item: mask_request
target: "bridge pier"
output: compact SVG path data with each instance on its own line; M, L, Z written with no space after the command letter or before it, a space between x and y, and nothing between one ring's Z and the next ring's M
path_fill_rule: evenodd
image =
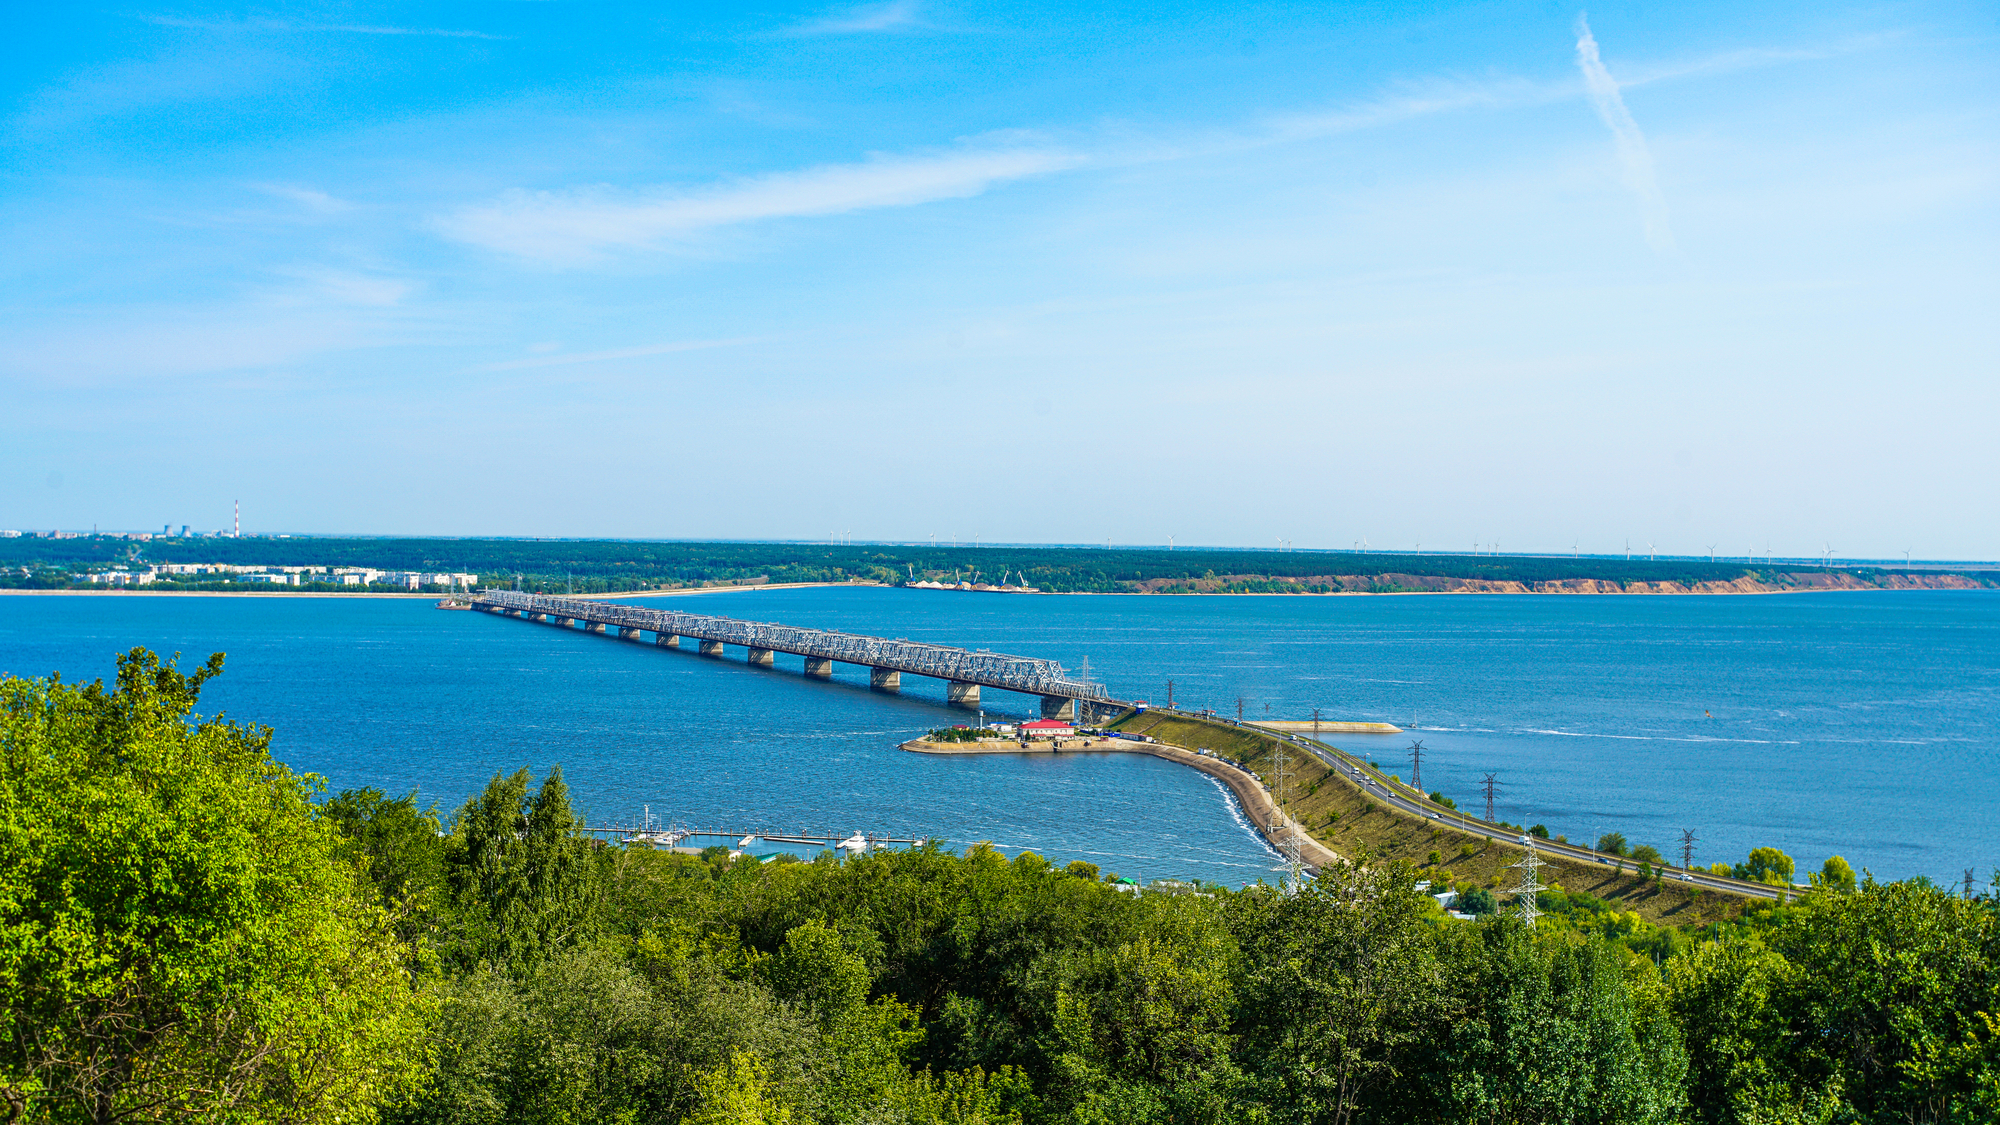
M947 681L947 703L967 707L977 707L980 702L980 685L961 681Z
M642 630L636 627L620 626L619 631L620 638L626 640L637 641L641 639Z
M724 642L717 640L699 640L698 645L700 654L704 656L719 657L724 656Z
M750 664L766 666L772 666L774 662L774 650L765 648L749 647L747 659Z
M1045 719L1075 722L1078 716L1076 699L1060 696L1041 696L1040 715Z
M870 686L872 690L887 692L900 692L900 671L870 666Z
M586 625L586 631L596 634L602 635L606 633L606 627L605 623L599 622L588 622Z
M575 619L562 616L552 616L548 618L551 623L563 628L571 628L575 623Z
M809 677L825 679L831 679L833 672L833 660L826 658L807 656L804 660L804 674Z
M678 648L680 639L677 635L669 633L656 633L655 644L660 647L674 647Z

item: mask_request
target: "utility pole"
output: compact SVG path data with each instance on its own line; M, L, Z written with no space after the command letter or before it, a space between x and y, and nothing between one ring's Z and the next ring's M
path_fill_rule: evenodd
M1423 744L1421 740L1415 740L1411 745L1409 750L1412 761L1412 787L1416 789L1420 795L1424 792L1420 772Z
M1494 822L1494 807L1495 791L1499 784L1496 780L1496 775L1492 773L1487 773L1484 778L1483 785L1485 800L1485 820L1490 823Z
M1287 799L1286 787L1289 779L1289 758L1284 741L1279 740L1275 748L1276 799L1274 803L1274 821L1271 827L1272 834L1278 837L1280 851L1286 859L1287 875L1285 890L1287 894L1297 894L1303 887L1303 865L1297 833L1284 809Z
M1692 829L1682 829L1681 849L1683 858L1683 871L1691 870L1691 858L1697 838Z

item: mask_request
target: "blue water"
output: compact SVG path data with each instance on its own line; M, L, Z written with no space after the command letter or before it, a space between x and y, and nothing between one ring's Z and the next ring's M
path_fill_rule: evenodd
M1177 702L1249 717L1377 719L1412 728L1405 736L1346 736L1336 741L1407 777L1409 741L1424 740L1423 782L1476 809L1480 777L1498 775L1497 816L1585 840L1611 830L1677 855L1681 828L1698 833L1697 862L1740 859L1752 846L1777 845L1809 868L1837 853L1887 879L1922 874L1944 881L2000 863L1993 794L2000 793L2000 593L1870 593L1757 597L1034 597L875 589L806 589L671 599L703 612L988 648L1089 665L1117 696L1163 700L1171 676ZM137 644L198 658L225 650L229 671L208 690L203 706L274 726L279 757L342 788L372 784L456 806L497 771L559 763L592 820L636 822L642 811L688 825L989 840L1144 878L1175 876L1239 883L1269 876L1275 863L1213 780L1158 759L1123 756L931 758L896 751L901 739L965 716L943 707L943 684L908 676L901 697L868 692L864 670L837 665L833 684L803 680L793 657L771 670L641 645L481 614L439 612L420 599L0 597L0 671L88 678L111 673L113 653ZM1033 700L988 690L988 713L1027 715Z

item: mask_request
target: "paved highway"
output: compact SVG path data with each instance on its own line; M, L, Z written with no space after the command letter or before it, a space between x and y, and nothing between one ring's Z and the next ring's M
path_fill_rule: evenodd
M1214 723L1286 741L1310 752L1337 775L1372 798L1421 819L1429 819L1463 833L1519 846L1522 832L1468 816L1461 811L1444 808L1389 779L1360 758L1312 739L1264 730L1225 719L1210 719L1174 710L1175 718ZM1744 897L1778 900L1784 888L1715 875L1702 870L1684 871L1668 867L1664 879ZM1533 846L1546 856L1610 867L1614 858L1586 847L1536 838ZM1635 866L1634 860L1626 859L1627 867Z

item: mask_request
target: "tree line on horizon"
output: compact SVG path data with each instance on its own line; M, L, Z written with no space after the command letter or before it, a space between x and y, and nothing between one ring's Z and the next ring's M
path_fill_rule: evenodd
M547 593L596 593L709 584L915 580L959 577L997 583L1005 576L1053 592L1119 592L1140 583L1206 584L1228 593L1328 592L1326 582L1302 587L1295 581L1341 576L1368 579L1367 588L1390 592L1415 588L1403 579L1422 578L1534 583L1570 580L1691 584L1751 577L1782 586L1790 575L1824 573L1820 566L1688 559L1636 559L1253 550L1066 547L958 547L673 541L303 537L127 540L107 537L56 539L24 537L0 540L0 585L57 587L69 584L72 569L128 563L204 562L304 566L364 566L387 570L477 572L487 584ZM1991 585L1991 574L1926 568L1832 568L1869 579L1888 574L1960 574ZM207 588L215 583L188 582L188 588Z
M270 728L196 714L201 687L223 668L219 654L190 674L140 648L121 657L115 684L0 679L0 1110L10 1122L688 1123L694 1125L1294 1123L1967 1123L2000 1120L2000 912L1989 897L1958 897L1921 881L1817 888L1650 955L1606 931L1492 914L1475 923L1449 919L1403 866L1333 866L1301 893L1186 885L1141 892L1089 863L932 848L799 863L602 845L581 834L561 774L502 773L451 815L369 789L334 795L270 757Z

